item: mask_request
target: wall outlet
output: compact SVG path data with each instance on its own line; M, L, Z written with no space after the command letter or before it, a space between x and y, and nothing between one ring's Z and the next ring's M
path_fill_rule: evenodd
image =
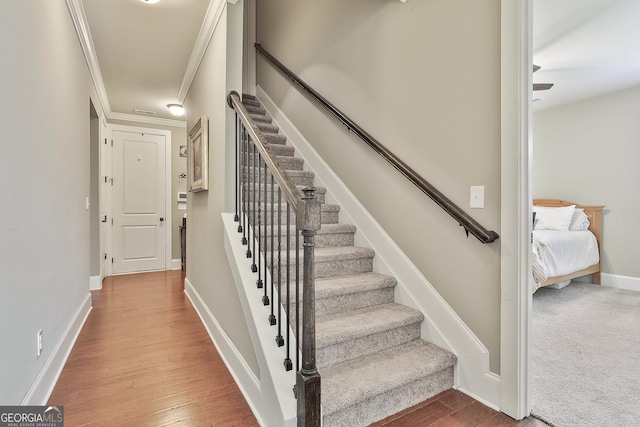
M44 330L40 329L37 334L37 356L40 357L43 349L43 331Z

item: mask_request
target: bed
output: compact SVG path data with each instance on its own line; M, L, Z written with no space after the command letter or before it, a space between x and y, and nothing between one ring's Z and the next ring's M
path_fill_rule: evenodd
M600 253L602 233L602 210L605 206L587 206L557 199L534 199L534 226L532 244L532 266L534 282L532 286L532 293L540 287L554 285L560 287L572 279L591 274L593 275L593 283L600 284Z

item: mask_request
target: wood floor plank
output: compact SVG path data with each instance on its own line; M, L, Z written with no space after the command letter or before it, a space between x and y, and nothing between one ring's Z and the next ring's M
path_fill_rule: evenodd
M258 426L257 421L221 358L183 290L184 277L181 271L161 272L115 276L106 279L101 290L92 292L93 309L80 334L49 400L49 404L64 405L66 425L73 426L190 426L199 425L222 426Z

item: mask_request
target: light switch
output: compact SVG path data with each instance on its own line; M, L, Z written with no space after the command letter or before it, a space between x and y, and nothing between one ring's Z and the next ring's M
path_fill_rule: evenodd
M484 186L470 186L470 208L477 208L481 209L484 208Z

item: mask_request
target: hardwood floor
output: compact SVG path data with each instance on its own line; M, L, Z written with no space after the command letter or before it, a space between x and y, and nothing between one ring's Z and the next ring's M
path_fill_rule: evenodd
M181 271L161 272L109 277L104 281L102 290L92 292L93 309L69 357L49 401L53 405L65 405L65 426L256 426L257 422L245 400L216 350L200 320L183 291L183 275Z
M66 427L85 426L258 426L257 421L210 339L198 316L183 291L184 276L181 271L162 272L115 276L105 279L102 290L92 292L93 308L80 334L49 400L49 405L64 405ZM503 426L538 427L547 425L532 417L518 422L481 404L460 392L450 390L373 425L379 426L484 426L499 427Z
M547 427L548 425L540 420L530 417L517 421L480 403L463 393L456 390L450 389L428 400L371 425L370 427L466 427L474 426L479 427Z

